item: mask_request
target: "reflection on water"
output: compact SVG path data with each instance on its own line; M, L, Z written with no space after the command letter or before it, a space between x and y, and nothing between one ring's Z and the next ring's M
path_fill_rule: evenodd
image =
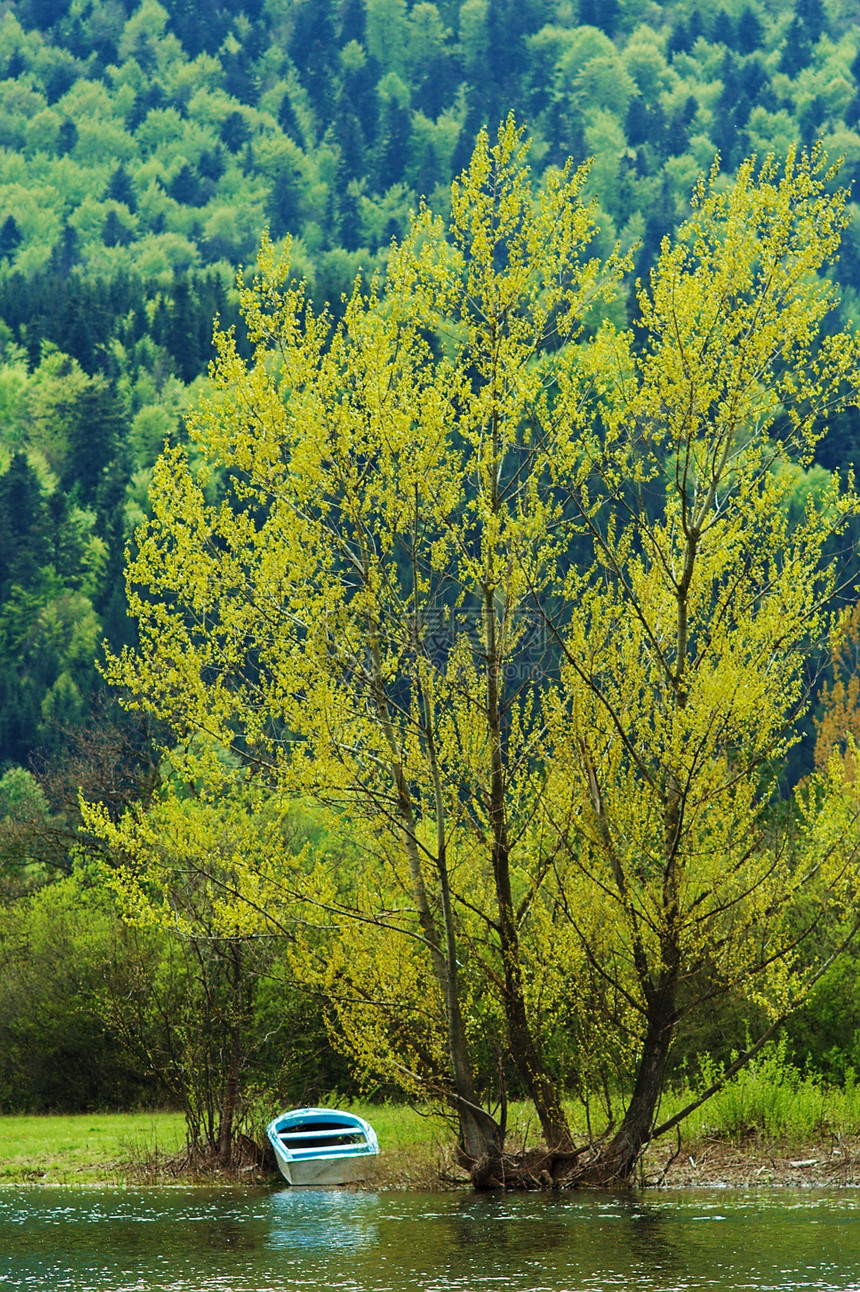
M705 1289L738 1292L860 1292L860 1192L705 1192L615 1195L603 1193L513 1196L382 1194L333 1190L79 1190L35 1187L0 1189L0 1292L33 1288L44 1292L300 1292L489 1292L503 1288L512 1292L694 1292Z
M270 1197L271 1223L266 1245L283 1251L348 1253L377 1244L378 1238L374 1222L379 1202L377 1195L331 1189L322 1190L284 1189Z
M669 1284L670 1280L676 1280L686 1273L688 1263L683 1240L684 1231L677 1225L673 1225L668 1214L661 1207L639 1202L630 1208L627 1218L631 1222L615 1229L628 1250L631 1262L652 1270Z

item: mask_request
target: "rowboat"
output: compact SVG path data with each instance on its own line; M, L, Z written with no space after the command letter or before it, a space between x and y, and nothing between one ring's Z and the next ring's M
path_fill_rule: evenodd
M305 1107L280 1114L269 1123L267 1131L281 1174L292 1185L337 1185L365 1179L372 1175L379 1150L377 1136L370 1124L354 1114L338 1110L313 1107Z

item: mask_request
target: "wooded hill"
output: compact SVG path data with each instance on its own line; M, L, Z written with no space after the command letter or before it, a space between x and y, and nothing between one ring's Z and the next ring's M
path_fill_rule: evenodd
M404 0L247 0L242 6L155 0L6 0L0 20L0 756L0 766L28 765L38 751L57 756L69 730L86 722L100 684L91 660L104 634L117 647L128 634L121 574L123 549L146 509L149 473L165 438L182 438L182 416L211 357L212 318L236 322L235 270L252 262L263 230L294 237L293 265L307 277L314 302L338 302L358 271L379 264L422 197L444 214L451 180L469 157L478 128L513 109L529 128L535 174L573 157L595 157L587 187L597 202L600 250L633 248L637 273L647 273L663 237L686 212L692 184L718 153L727 175L744 156L821 140L849 185L860 169L860 31L857 0L737 1L716 6L643 0L447 0L409 4ZM855 203L836 270L846 316L860 319L860 221ZM860 420L852 413L836 418L816 457L826 470L855 461L860 447Z
M598 195L605 243L640 244L639 264L650 263L662 237L685 211L691 184L718 152L728 173L750 152L783 154L791 142L823 139L830 155L844 157L843 182L851 183L860 164L857 4L852 0L737 0L717 6L635 0L445 0L408 4L406 0L246 0L243 5L117 0L46 3L6 3L0 33L2 148L0 257L25 276L78 266L86 274L112 278L122 272L166 283L210 263L227 273L253 256L264 224L276 239L288 232L300 240L302 262L320 295L336 299L358 264L405 230L408 213L422 196L444 208L450 180L469 158L477 130L515 110L533 137L536 168L594 155L591 189ZM858 289L856 227L843 250L844 282Z

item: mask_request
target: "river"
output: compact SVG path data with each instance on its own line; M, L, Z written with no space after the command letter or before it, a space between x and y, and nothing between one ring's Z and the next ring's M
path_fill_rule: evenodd
M327 1190L77 1189L35 1186L0 1188L0 1292L24 1288L48 1292L309 1292L533 1292L689 1292L717 1288L726 1292L860 1291L860 1191L672 1191L625 1195L581 1192L555 1195L402 1194Z

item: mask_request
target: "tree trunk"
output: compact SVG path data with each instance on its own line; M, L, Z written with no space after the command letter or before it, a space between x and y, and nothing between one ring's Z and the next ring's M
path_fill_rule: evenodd
M233 1162L234 1125L238 1100L241 1046L238 1027L232 1027L230 1038L230 1051L219 1122L218 1145L218 1160L221 1167L229 1170Z
M505 799L505 770L500 707L501 659L497 635L494 593L489 589L485 593L484 614L487 667L486 719L490 738L490 823L492 838L492 864L496 897L497 921L503 964L503 1000L511 1054L535 1107L549 1151L572 1152L573 1141L556 1085L548 1073L528 1016L525 997L518 931L514 914L510 875L510 850Z
M504 1005L511 1053L535 1107L547 1147L552 1152L571 1152L574 1146L567 1119L562 1106L557 1086L548 1073L528 1020L524 996L518 934L514 923L509 882L509 871L506 860L503 872L497 872L497 881L502 882L499 894L501 937L504 966Z
M475 1105L466 1105L461 1103L458 1111L460 1134L457 1157L460 1165L469 1171L473 1187L477 1190L504 1188L505 1176L503 1163L504 1151L501 1128L492 1116Z
M378 716L391 756L391 774L396 796L397 809L418 918L446 1016L451 1084L460 1127L459 1161L471 1174L475 1188L501 1187L502 1177L503 1138L501 1128L492 1116L478 1105L471 1058L460 1003L457 942L448 880L446 852L442 830L436 863L443 927L441 936L425 885L418 842L418 828L411 794L401 759L401 751L391 719L383 675L378 633L371 634L372 683ZM432 725L428 721L426 734L430 739L429 753L433 754ZM441 812L440 794L437 783L437 805Z
M609 1143L594 1156L584 1161L572 1172L562 1178L562 1182L598 1186L629 1183L644 1149L650 1140L663 1087L666 1064L675 1026L675 989L673 983L653 996L649 1010L649 1020L633 1094L620 1127Z

